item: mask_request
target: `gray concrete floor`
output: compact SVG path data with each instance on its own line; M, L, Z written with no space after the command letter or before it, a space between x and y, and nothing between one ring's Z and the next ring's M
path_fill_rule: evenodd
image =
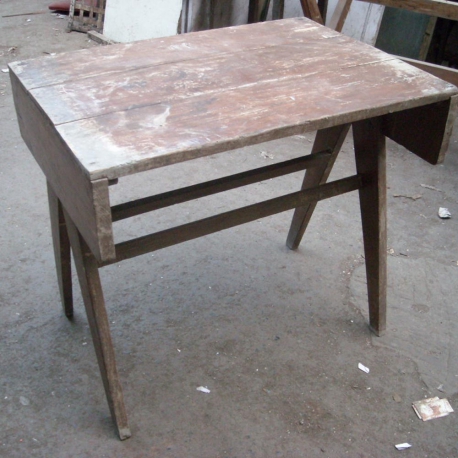
M66 320L61 310L54 270L44 177L19 135L7 72L0 75L0 198L1 202L0 261L0 403L0 457L8 457L378 457L406 456L450 458L458 456L458 414L423 423L414 414L411 403L427 396L447 397L458 410L458 324L456 317L458 291L458 130L444 165L433 167L388 141L389 312L387 336L376 338L368 331L364 265L357 194L351 194L320 203L299 251L290 252L284 244L291 216L285 213L106 268L101 273L133 438L121 443L117 438L109 415L76 278L74 320ZM311 148L312 135L261 145L125 179L112 189L114 204L134 197L286 159ZM12 61L94 46L84 34L64 32L67 22L48 13L0 19L0 68ZM208 208L230 208L300 187L300 173L284 179L263 182L246 190L186 205L184 212L172 209L119 226L115 235L118 240L208 214ZM0 16L46 10L48 0L1 1ZM331 178L341 177L355 170L351 142L347 140ZM453 217L445 222L436 216L439 206L449 207ZM409 441L413 448L399 453L393 445ZM371 369L368 375L357 369L359 361ZM210 395L195 391L199 385L209 386Z

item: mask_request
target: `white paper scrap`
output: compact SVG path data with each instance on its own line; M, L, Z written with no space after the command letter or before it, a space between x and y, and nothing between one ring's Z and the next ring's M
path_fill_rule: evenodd
M404 450L412 447L412 445L408 443L403 443L395 445L396 449L399 450Z
M0 70L4 73L9 73L9 69L7 68L5 68Z
M426 421L442 417L454 412L454 411L449 402L446 398L440 399L437 397L432 397L434 398L424 399L413 403L412 406L418 417L424 421Z
M208 388L209 387L200 386L196 388L196 390L204 393L208 393L207 394L211 392Z
M451 218L451 214L449 210L447 208L441 207L440 207L438 212L438 216L443 219L447 219Z
M268 153L265 151L261 151L260 154L263 158L268 159L274 159L274 156L273 155Z
M358 368L362 371L366 373L369 373L370 371L370 369L362 364L360 363L358 363Z

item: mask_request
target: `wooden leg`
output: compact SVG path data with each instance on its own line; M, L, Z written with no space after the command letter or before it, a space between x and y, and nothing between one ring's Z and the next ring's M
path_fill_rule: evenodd
M73 254L86 311L99 366L111 414L117 428L120 439L124 440L131 436L124 404L123 395L116 366L115 356L110 333L109 325L98 268L97 262L78 230L64 209L65 220L67 224Z
M369 306L370 328L379 336L383 334L386 328L386 298L387 276L387 244L386 211L386 161L385 138L382 133L381 122L379 118L361 121L353 125L353 131L357 171L361 175L363 184L359 192L364 244Z
M52 236L58 282L62 305L66 316L70 318L73 316L73 301L72 288L71 265L71 259L70 244L69 240L61 203L55 194L49 183L47 183Z
M312 153L327 150L331 151L331 156L327 162L324 162L322 166L307 170L304 179L301 189L306 189L317 186L326 182L350 127L349 124L324 129L317 132L314 144L312 149ZM294 213L286 244L291 249L297 249L301 241L316 206L316 203L303 207L297 208Z

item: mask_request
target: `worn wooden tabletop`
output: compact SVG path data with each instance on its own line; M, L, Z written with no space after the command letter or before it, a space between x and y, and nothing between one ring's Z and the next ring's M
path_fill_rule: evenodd
M353 40L304 18L296 18L247 26L229 28L88 50L14 63L11 68L45 113L91 180L105 177L110 179L266 140L354 121L447 99L456 92L456 88L367 45Z

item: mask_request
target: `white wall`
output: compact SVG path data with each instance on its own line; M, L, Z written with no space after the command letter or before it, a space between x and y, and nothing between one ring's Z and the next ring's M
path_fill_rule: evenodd
M104 35L108 38L118 42L127 42L150 38L174 35L176 34L183 0L107 0L104 28ZM379 5L353 0L351 7L342 32L347 35L364 42L371 44L375 44L383 13L384 7ZM248 12L248 0L216 0L214 26L217 27L242 24L246 23ZM204 0L192 0L190 28L196 30L208 28L208 2ZM303 16L299 0L285 0L285 17ZM332 16L338 0L329 0L327 22Z
M107 0L104 23L103 34L108 38L117 42L128 42L152 38L175 35L176 34L182 6L182 0Z

